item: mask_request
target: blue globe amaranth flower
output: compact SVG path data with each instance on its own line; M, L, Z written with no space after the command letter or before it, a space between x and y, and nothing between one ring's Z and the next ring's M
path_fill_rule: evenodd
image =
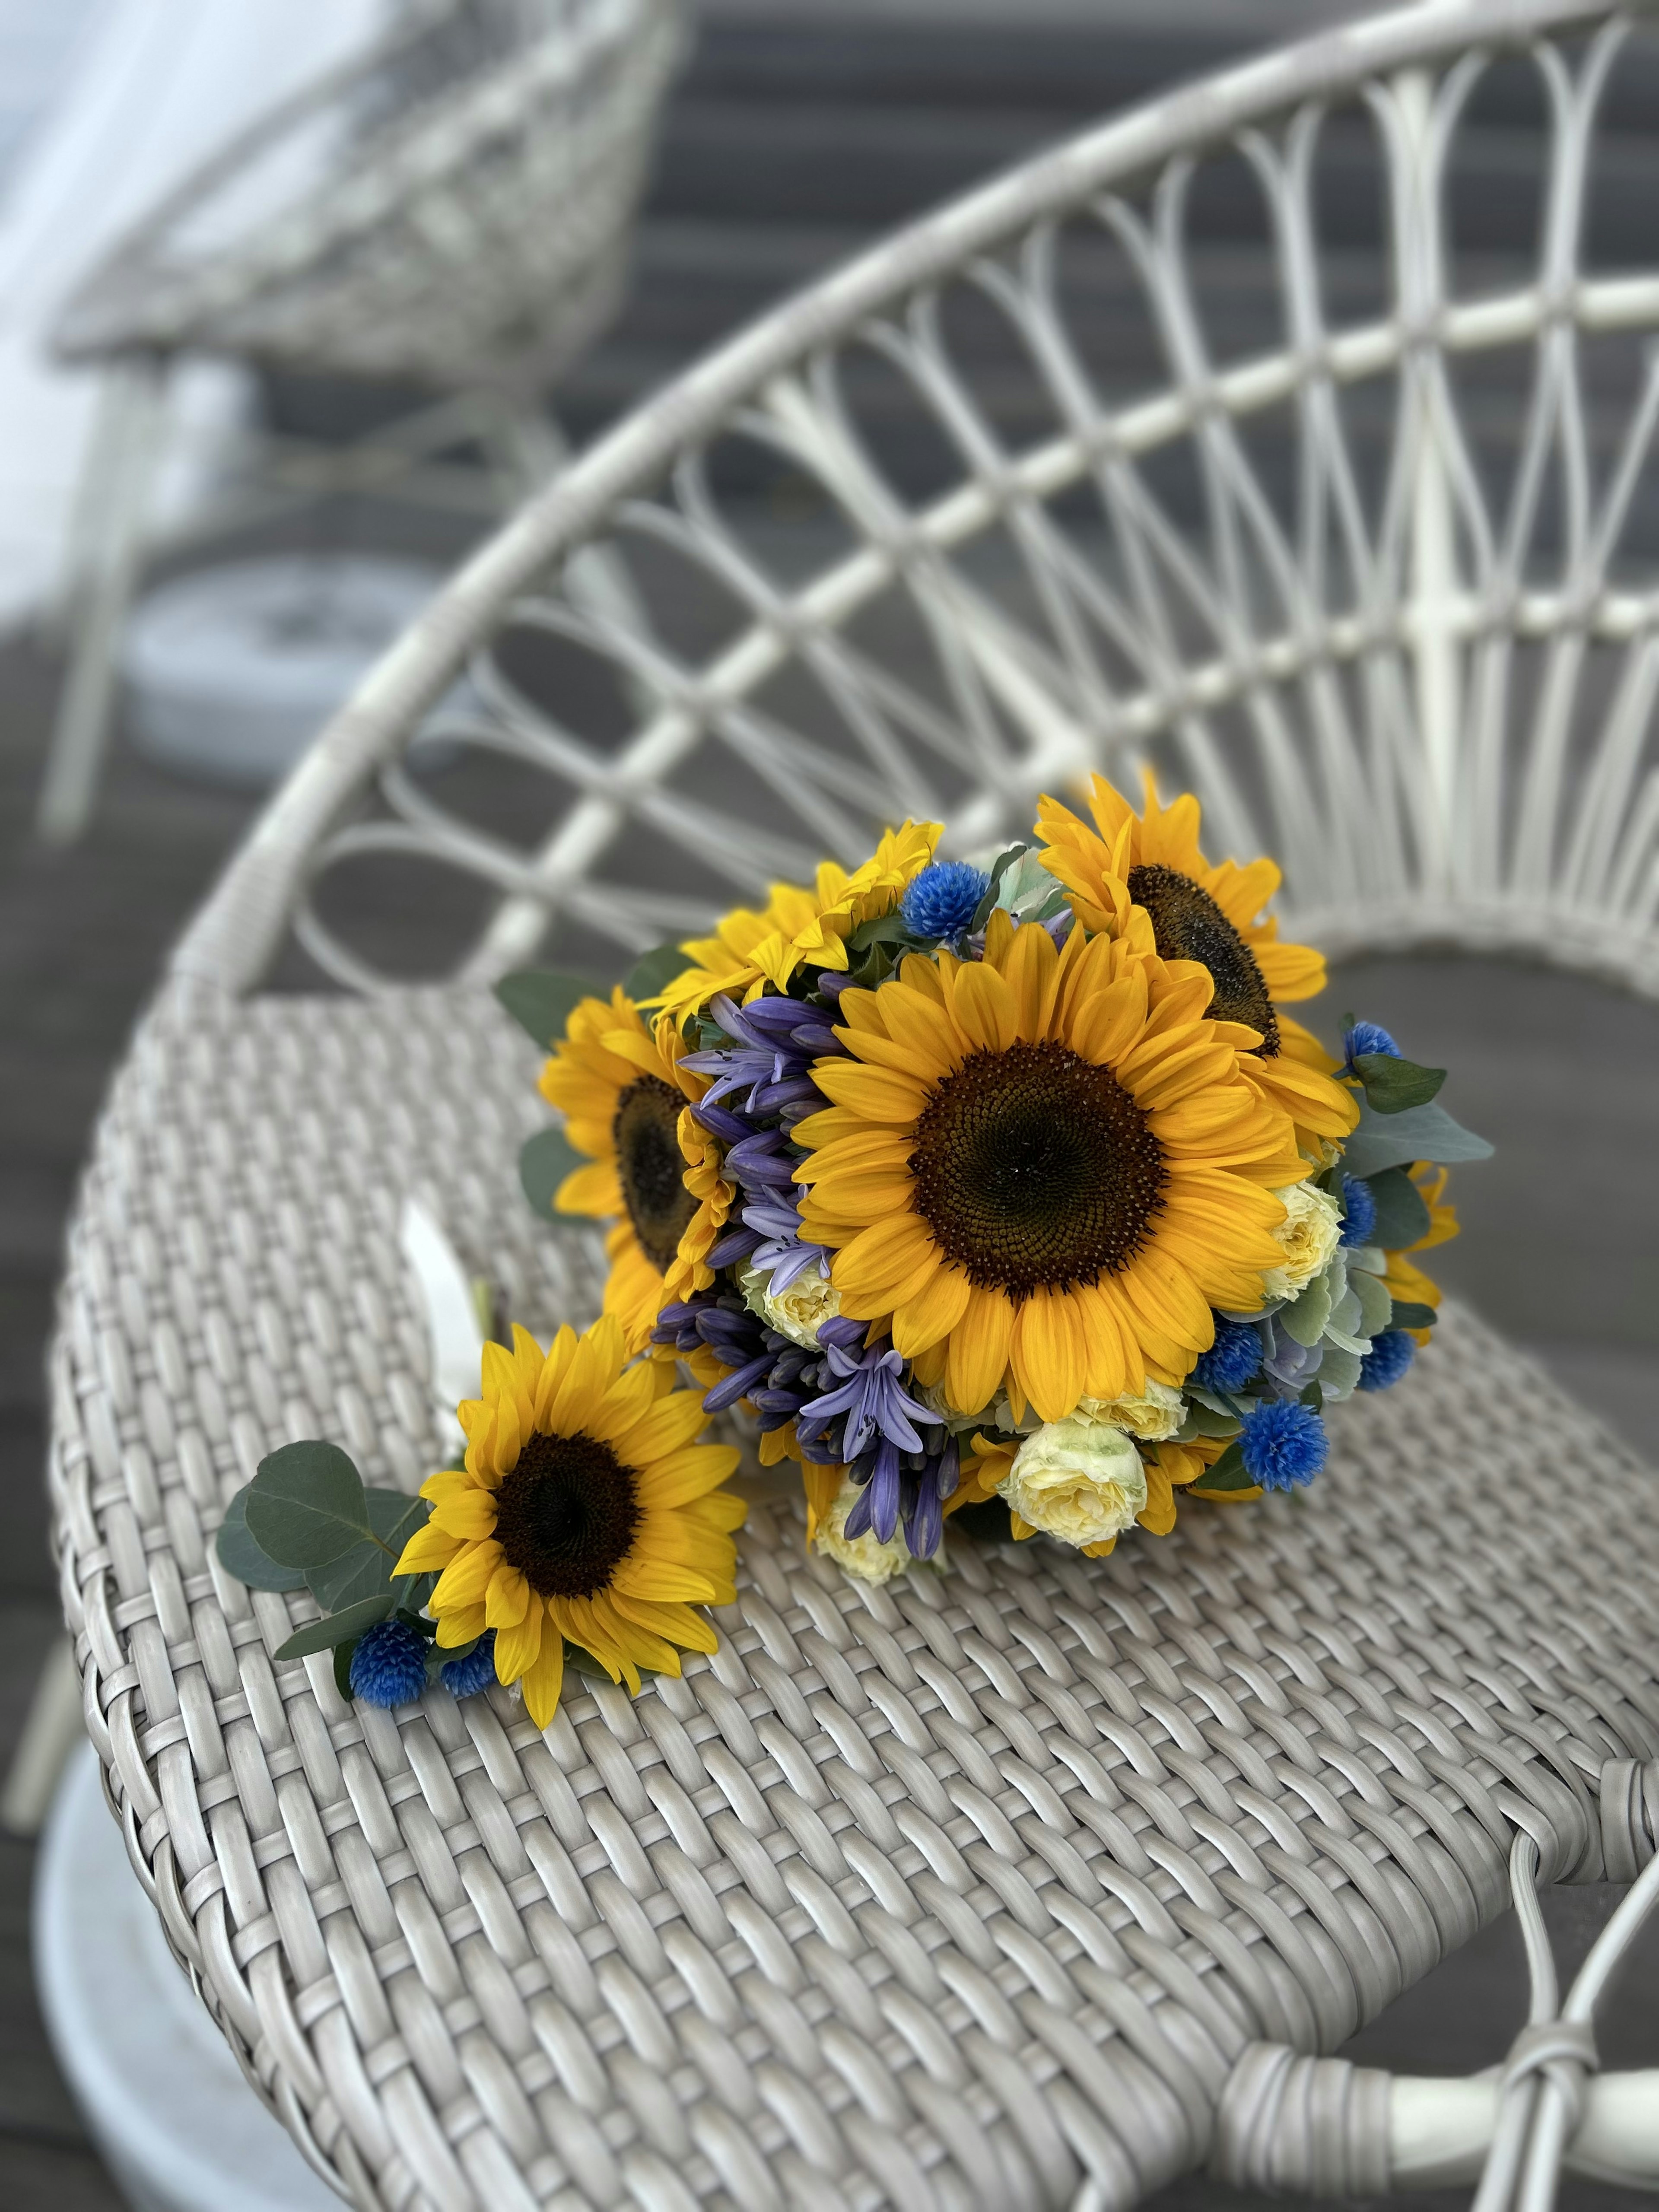
M1328 1441L1323 1423L1313 1408L1294 1401L1266 1401L1244 1416L1239 1442L1245 1467L1253 1481L1267 1490L1285 1490L1306 1485L1325 1466Z
M1361 1370L1357 1387L1361 1390L1374 1391L1389 1388L1401 1380L1413 1362L1417 1346L1407 1331L1390 1329L1374 1338L1370 1352L1362 1357Z
M358 1640L349 1662L349 1680L354 1695L372 1705L388 1709L415 1700L425 1689L427 1641L404 1621L391 1619L372 1625Z
M495 1679L495 1631L487 1630L469 1654L444 1662L440 1669L441 1682L457 1698L474 1695L486 1689Z
M1261 1338L1255 1326L1216 1316L1215 1338L1212 1348L1200 1356L1192 1371L1192 1378L1200 1389L1227 1393L1236 1392L1254 1378L1261 1367L1262 1348Z
M900 903L903 921L915 935L924 939L954 939L970 927L976 910L989 885L989 877L963 860L931 863L911 880Z
M1344 1042L1345 1063L1352 1072L1356 1058L1366 1054L1378 1054L1396 1058L1402 1057L1400 1048L1389 1032L1377 1024L1361 1020L1346 1032Z
M1344 1201L1346 1209L1340 1241L1343 1248L1366 1246L1370 1243L1376 1226L1377 1211L1376 1197L1368 1182L1360 1178L1345 1174L1342 1180Z

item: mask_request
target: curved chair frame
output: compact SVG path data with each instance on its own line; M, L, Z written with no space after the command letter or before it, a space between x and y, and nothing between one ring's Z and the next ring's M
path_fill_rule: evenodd
M1144 754L1201 792L1223 845L1283 854L1297 921L1333 950L1442 942L1528 951L1659 993L1655 598L1619 559L1659 401L1650 362L1607 469L1590 467L1575 365L1594 339L1659 327L1659 277L1577 270L1595 119L1624 26L1562 0L1471 0L1360 23L1182 93L1058 149L899 236L740 337L570 467L471 562L318 741L190 930L114 1092L82 1199L55 1359L53 1483L88 1719L140 1876L246 2069L319 2165L366 2206L915 2207L1126 2206L1204 2160L1238 2181L1351 2193L1465 2172L1496 2141L1483 2206L1542 2203L1562 2151L1601 2172L1659 2170L1614 2081L1584 2091L1600 1978L1659 1887L1659 1699L1649 1656L1659 1568L1643 1469L1474 1321L1452 1311L1415 1377L1335 1420L1339 1462L1298 1506L1200 1516L1106 1562L953 1544L951 1571L866 1590L800 1553L794 1502L758 1489L720 1653L629 1700L576 1687L544 1738L505 1692L380 1714L342 1703L323 1662L273 1668L294 1603L228 1583L210 1550L222 1501L270 1443L304 1431L339 1434L380 1479L416 1480L433 1449L421 1325L396 1239L400 1197L422 1194L514 1313L544 1324L595 1301L598 1253L533 1228L513 1199L513 1140L536 1120L528 1074L479 986L548 933L645 942L696 910L631 844L707 842L693 773L735 757L768 806L727 816L732 892L938 796L958 848L1018 823L1036 787ZM1504 1905L1513 1885L1529 1936L1535 2015L1502 2081L1421 2090L1322 2057ZM1459 118L1495 48L1531 58L1552 149L1536 267L1474 298L1451 294L1437 210ZM387 851L461 870L495 896L447 990L392 989L325 919L326 872ZM1211 358L1181 241L1194 169L1224 146L1261 182L1288 337L1243 361ZM1389 184L1390 286L1382 311L1327 318L1309 197L1322 116L1344 101L1372 118ZM1055 307L1061 228L1079 210L1116 240L1154 307L1168 387L1107 405ZM573 796L530 848L468 823L400 756L464 666L487 706L455 733L550 771ZM580 562L623 531L653 537L726 584L741 617L700 662L651 622L605 623L571 589ZM704 456L735 434L788 456L857 540L793 581L769 575L724 513ZM951 362L945 294L965 281L1018 325L1059 428L1011 446ZM946 429L959 480L907 504L861 432L836 360L855 344L884 357ZM580 738L493 650L514 626L576 644L619 672L635 714L622 738ZM1458 410L1455 366L1518 343L1535 356L1512 493L1494 512ZM1640 1879L1565 2007L1540 1944L1534 1880ZM907 604L937 652L942 693L927 696L854 632L884 592ZM1398 400L1381 489L1368 492L1344 429L1344 395L1385 374ZM1297 428L1299 531L1251 465L1249 426L1284 405ZM842 750L782 720L768 679L810 667L849 733ZM1186 441L1206 534L1183 540L1147 486L1151 457ZM290 931L362 999L258 994ZM1097 495L1117 563L1091 568L1052 503L1072 485ZM981 586L965 550L1006 526L1034 616ZM1597 1486L1607 1510L1565 1550L1552 1535L1562 1481ZM1585 738L1583 670L1604 650L1616 667ZM1536 533L1549 473L1565 485L1553 532Z

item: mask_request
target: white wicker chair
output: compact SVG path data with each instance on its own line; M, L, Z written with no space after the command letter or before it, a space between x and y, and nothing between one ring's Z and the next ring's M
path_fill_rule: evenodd
M1302 1502L1205 1516L1102 1561L953 1542L951 1571L865 1590L804 1556L788 1486L757 1493L720 1652L637 1698L582 1688L542 1738L505 1693L383 1714L340 1702L325 1661L272 1667L295 1608L226 1581L210 1540L227 1496L280 1439L336 1435L375 1476L413 1486L434 1452L423 1333L396 1243L399 1204L416 1192L532 1328L592 1307L595 1252L524 1218L513 1156L538 1117L531 1069L482 987L550 936L566 963L616 958L907 811L943 814L959 848L1028 819L1031 795L1095 763L1198 787L1218 846L1285 858L1292 921L1334 950L1437 944L1519 949L1659 994L1658 598L1627 538L1659 402L1659 267L1586 269L1578 249L1608 88L1655 51L1646 27L1562 0L1473 0L1362 22L1115 120L915 226L737 339L580 459L477 556L316 744L188 933L113 1091L79 1205L56 1357L53 1460L65 1597L113 1802L173 1942L255 2080L313 2159L366 2207L944 2208L1129 2204L1190 2168L1335 2195L1474 2170L1495 2122L1544 2204L1559 2149L1607 2172L1653 2172L1653 2076L1583 2087L1598 1963L1561 2025L1538 1943L1534 2022L1510 2081L1420 2088L1322 2057L1508 1901L1541 1878L1630 1881L1653 1856L1659 1773L1651 1476L1468 1315L1454 1311L1405 1385L1340 1417L1334 1465ZM1472 105L1530 86L1545 151L1539 246L1524 264L1454 255L1445 210ZM1200 193L1259 223L1260 343L1216 356L1185 225ZM410 765L405 742L466 664L482 702L450 731L522 779L492 817L482 778ZM1386 192L1381 252L1334 256L1314 221L1331 152L1373 155ZM605 626L568 594L574 558L625 541L654 626ZM1519 464L1498 485L1476 440L1521 368ZM298 945L354 995L257 992ZM350 879L391 865L428 872L406 922ZM1124 392L1105 373L1139 301L1149 341ZM385 986L429 959L446 915L466 923L435 984ZM1595 1486L1601 1510L1558 1537L1560 1482Z
M244 526L334 489L421 500L485 515L544 478L564 450L542 404L546 387L608 321L620 302L658 108L682 43L678 0L419 0L382 40L270 109L203 163L106 254L67 301L53 335L60 356L106 370L104 415L88 464L70 589L76 605L71 662L40 807L40 833L57 842L78 836L89 811L108 720L120 628L141 558L145 507L169 364L184 353L427 387L438 401L346 454L277 443L210 526ZM441 457L469 438L484 447L489 469L458 469Z

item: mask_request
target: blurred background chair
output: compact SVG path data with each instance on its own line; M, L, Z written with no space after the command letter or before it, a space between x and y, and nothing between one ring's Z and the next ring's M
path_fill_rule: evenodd
M105 364L103 416L88 459L70 558L73 647L38 816L40 835L59 843L79 834L92 804L112 700L123 626L140 564L167 375L181 356L214 355L262 368L372 380L443 395L344 447L266 437L235 494L216 506L206 529L233 530L342 489L488 514L543 478L564 449L544 400L548 386L611 317L623 294L632 221L647 169L656 113L682 40L674 0L430 0L400 9L385 36L276 105L217 150L111 250L64 307L55 335L64 359ZM269 598L291 631L305 620L291 578L272 574L246 581L242 595ZM625 603L626 584L590 562L588 582L613 609ZM203 620L234 629L237 610L213 605ZM321 597L338 598L350 579L325 576ZM372 586L356 626L374 623Z
M1414 1383L1342 1425L1340 1466L1292 1514L1201 1517L1096 1570L1008 1551L867 1596L801 1557L793 1501L761 1495L721 1656L640 1699L576 1693L544 1743L505 1697L386 1718L339 1705L325 1668L270 1668L288 1608L224 1583L210 1552L217 1512L262 1449L298 1431L338 1435L376 1475L412 1485L432 1454L421 1328L395 1237L398 1199L422 1192L508 1310L543 1330L595 1301L592 1248L526 1221L514 1188L514 1144L538 1119L530 1076L482 987L542 951L595 975L907 812L940 816L957 850L1023 827L1035 794L1097 765L1199 790L1214 847L1285 861L1287 923L1350 955L1448 945L1524 956L1656 996L1659 884L1650 588L1656 259L1624 156L1659 69L1651 27L1557 0L1477 0L1382 18L1181 93L1023 167L866 256L733 342L577 460L476 556L320 738L189 932L113 1094L82 1194L55 1360L54 1484L90 1725L170 1940L288 2122L361 2197L872 2204L1130 2203L1222 2148L1234 2178L1366 2194L1386 2182L1388 2087L1318 2077L1356 2123L1297 2164L1246 2046L1328 2052L1504 1905L1517 1834L1550 1879L1628 1878L1650 1859L1658 1720L1647 1626L1659 1581L1649 1475L1534 1368L1456 1312ZM612 621L572 588L573 562L619 550L648 620Z

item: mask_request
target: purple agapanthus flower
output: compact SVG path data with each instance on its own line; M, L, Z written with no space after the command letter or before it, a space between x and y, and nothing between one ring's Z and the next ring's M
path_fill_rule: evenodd
M781 994L762 997L742 1008L724 994L713 1000L708 1014L732 1042L685 1056L683 1066L713 1078L704 1104L730 1102L744 1093L742 1111L755 1121L778 1117L787 1124L819 1109L824 1101L809 1073L812 1060L844 1052L824 1012Z
M844 1416L842 1458L848 1463L863 1452L878 1433L907 1449L922 1449L922 1439L915 1424L936 1427L939 1415L906 1395L902 1386L903 1360L890 1343L866 1347L860 1342L865 1333L865 1324L839 1317L821 1326L819 1340L828 1344L828 1364L836 1386L804 1407L796 1430L821 1435L836 1415Z

